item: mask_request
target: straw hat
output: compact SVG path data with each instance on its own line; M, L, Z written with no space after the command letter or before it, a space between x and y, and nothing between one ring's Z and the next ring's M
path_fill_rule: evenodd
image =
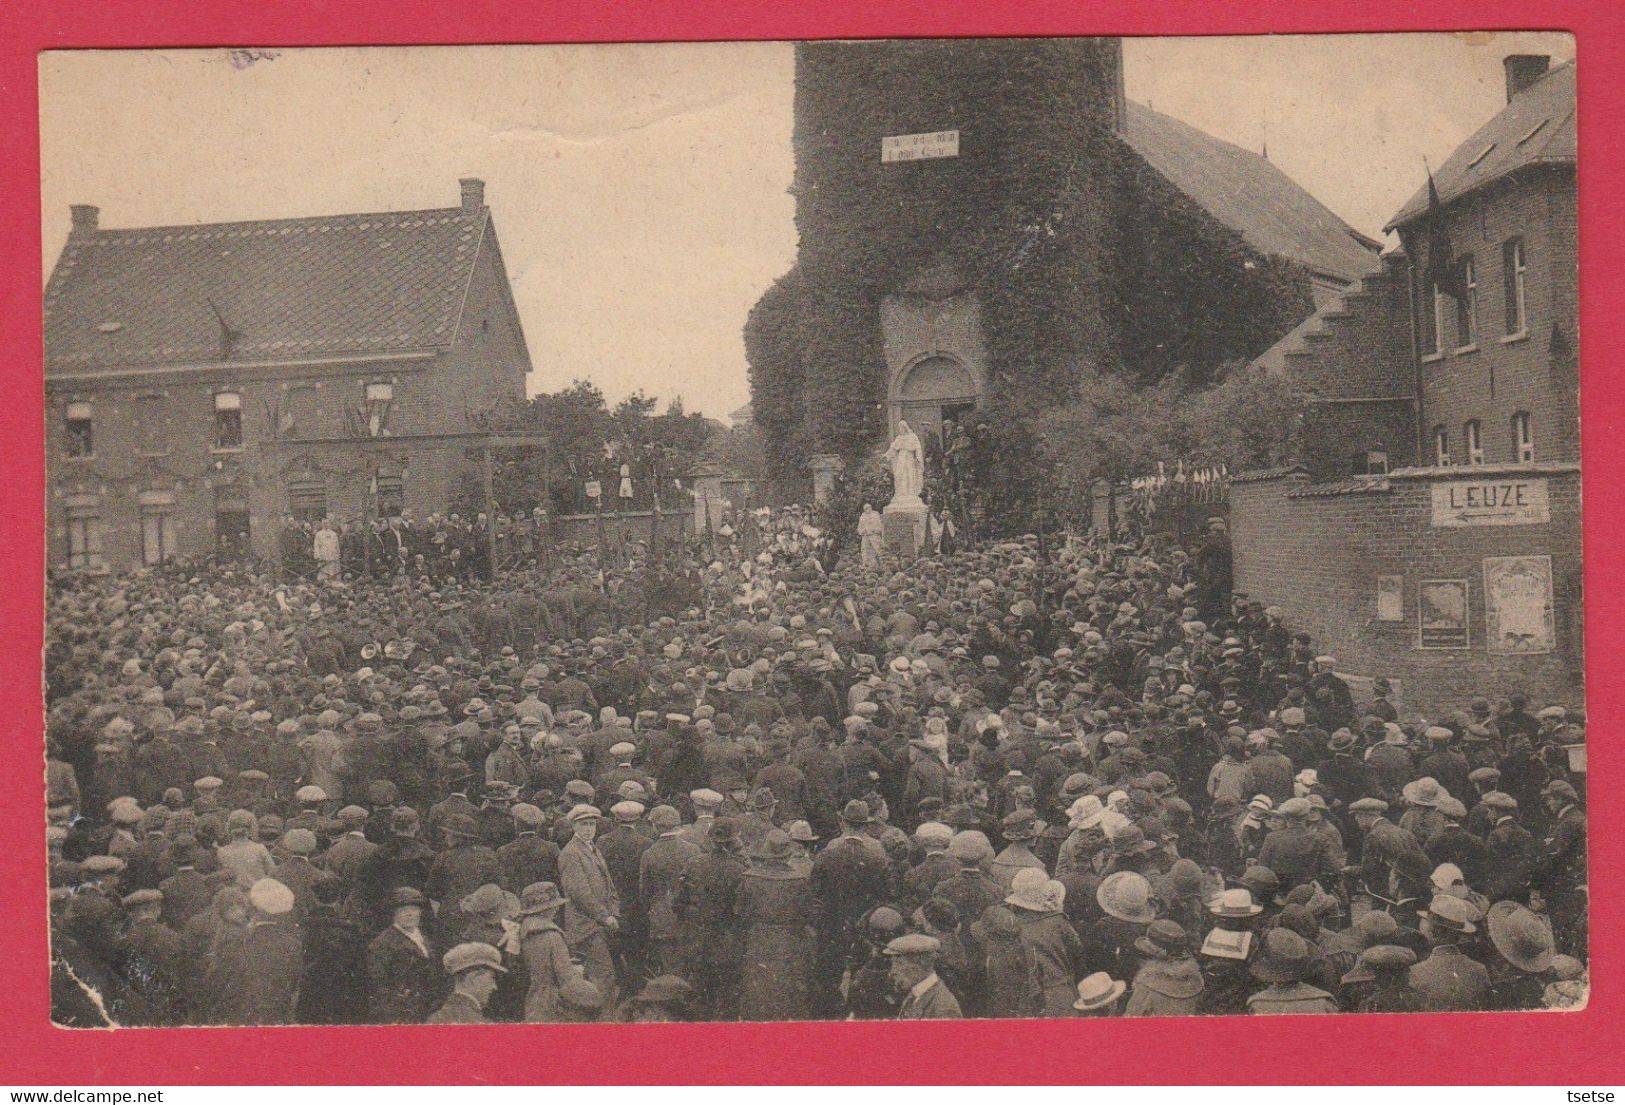
M1093 1011L1109 1006L1119 998L1126 991L1126 983L1114 980L1104 972L1096 972L1081 980L1077 986L1078 997L1072 1006L1079 1011Z
M1522 971L1536 974L1550 967L1556 954L1555 944L1552 932L1540 916L1521 904L1513 901L1501 901L1490 907L1487 919L1490 938L1495 947L1507 961Z
M1096 892L1097 902L1105 913L1118 919L1133 923L1148 923L1156 919L1156 911L1152 903L1152 888L1145 876L1135 872L1121 871L1110 874L1101 883Z

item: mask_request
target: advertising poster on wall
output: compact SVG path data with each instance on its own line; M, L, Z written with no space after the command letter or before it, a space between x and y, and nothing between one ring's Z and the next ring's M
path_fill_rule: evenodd
M1490 653L1523 655L1549 653L1555 646L1555 624L1553 602L1551 557L1538 556L1489 557L1484 559L1486 642Z
M1469 647L1468 584L1467 580L1424 580L1420 586L1418 647L1426 649L1459 649Z

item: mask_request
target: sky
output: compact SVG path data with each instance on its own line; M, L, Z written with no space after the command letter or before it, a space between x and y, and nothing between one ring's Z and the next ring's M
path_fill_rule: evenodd
M43 262L47 276L67 236L69 203L95 204L106 228L456 206L459 176L483 178L534 365L532 393L591 379L614 402L638 390L721 419L750 399L741 327L755 299L794 263L791 46L784 43L535 46L56 52L41 55ZM1505 103L1501 56L1518 51L1573 58L1573 39L1555 32L1129 39L1124 48L1127 96L1248 149L1259 150L1353 226L1373 237L1423 180L1422 158L1437 164Z

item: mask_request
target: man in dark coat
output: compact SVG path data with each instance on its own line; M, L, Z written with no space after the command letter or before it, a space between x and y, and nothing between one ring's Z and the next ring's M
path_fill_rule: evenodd
M821 905L816 925L817 952L812 983L812 1004L815 1014L838 1015L840 1004L839 985L858 943L860 921L868 912L885 901L889 892L889 870L884 853L864 831L872 820L868 804L856 799L847 802L840 816L841 835L828 845L813 862L811 890Z
M516 894L521 893L525 887L538 882L559 882L559 847L540 834L546 817L539 808L528 803L514 805L509 812L517 829L514 839L495 850L501 874L498 883L503 889Z
M682 924L683 957L695 989L694 1007L707 1019L726 1020L737 1016L738 992L743 945L734 907L745 867L736 827L731 819L721 817L712 823L708 836L710 850L691 859L678 882L673 897L673 907Z
M638 896L644 904L648 942L647 957L649 970L656 974L686 975L681 937L681 926L675 904L676 890L685 870L701 853L701 848L682 837L680 816L675 808L663 804L650 811L649 821L659 835L640 855Z
M131 1005L136 1017L123 1016L117 1009L111 1011L116 1021L125 1025L174 1026L187 1024L190 1010L188 1000L192 970L189 957L180 936L160 920L164 895L156 889L140 889L124 898L123 903L129 920L119 944L119 969L139 999Z
M303 921L305 976L297 1007L297 1021L302 1024L366 1024L367 965L368 938L361 926L340 912L339 903L344 884L336 877L327 877L314 886L315 905Z

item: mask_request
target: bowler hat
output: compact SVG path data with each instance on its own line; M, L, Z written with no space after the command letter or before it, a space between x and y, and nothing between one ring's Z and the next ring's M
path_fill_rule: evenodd
M1183 926L1169 919L1159 919L1152 922L1148 927L1145 934L1134 942L1135 948L1145 954L1160 958L1166 958L1183 955L1188 949L1187 934Z
M415 888L409 887L398 887L392 891L390 898L390 905L393 910L407 906L414 906L423 907L428 905L428 900L423 893Z
M1303 937L1291 929L1279 927L1269 931L1264 938L1262 955L1250 968L1252 974L1262 981L1274 983L1299 981L1303 977L1309 967L1309 947Z
M866 824L871 822L871 813L868 804L860 799L852 799L844 805L841 815L841 820L849 824Z

